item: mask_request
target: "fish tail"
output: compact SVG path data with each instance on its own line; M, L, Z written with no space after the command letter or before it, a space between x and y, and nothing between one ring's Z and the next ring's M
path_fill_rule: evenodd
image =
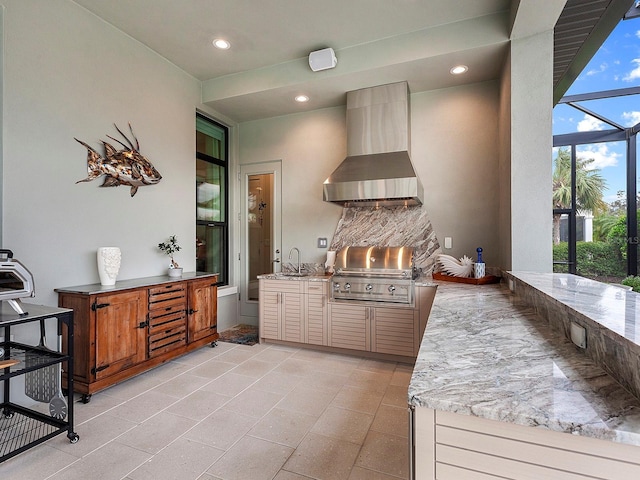
M75 140L82 145L87 149L87 168L88 174L87 178L78 181L75 183L86 182L93 180L98 177L104 173L100 166L103 163L104 159L97 151L90 146L84 142L74 137Z

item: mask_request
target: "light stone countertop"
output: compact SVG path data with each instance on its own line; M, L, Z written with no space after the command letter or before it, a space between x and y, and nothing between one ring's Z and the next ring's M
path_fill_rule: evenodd
M439 285L416 362L408 392L408 402L412 405L522 425L538 427L640 446L640 402L555 329L551 329L545 320L502 285L469 285L444 282L435 282Z

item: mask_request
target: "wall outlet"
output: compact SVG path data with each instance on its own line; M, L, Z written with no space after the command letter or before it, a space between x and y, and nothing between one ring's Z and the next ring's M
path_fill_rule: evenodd
M326 248L328 247L328 243L327 238L325 238L321 237L317 239L317 247L320 248Z
M586 329L575 322L571 322L570 329L570 333L572 342L580 348L585 349L586 347Z

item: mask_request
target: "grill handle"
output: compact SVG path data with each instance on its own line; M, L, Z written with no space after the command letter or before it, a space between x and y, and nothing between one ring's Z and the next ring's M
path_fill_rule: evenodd
M7 249L0 249L0 256L5 256L9 259L13 258L13 253L11 250Z

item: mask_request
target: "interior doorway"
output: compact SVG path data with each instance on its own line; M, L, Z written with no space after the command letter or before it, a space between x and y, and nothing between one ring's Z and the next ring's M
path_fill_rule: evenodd
M241 232L242 244L240 257L241 263L241 272L240 313L243 323L258 324L258 303L259 299L258 280L258 275L279 271L281 256L281 186L280 182L281 170L281 161L275 161L256 164L245 165L241 166L242 193L241 220Z

